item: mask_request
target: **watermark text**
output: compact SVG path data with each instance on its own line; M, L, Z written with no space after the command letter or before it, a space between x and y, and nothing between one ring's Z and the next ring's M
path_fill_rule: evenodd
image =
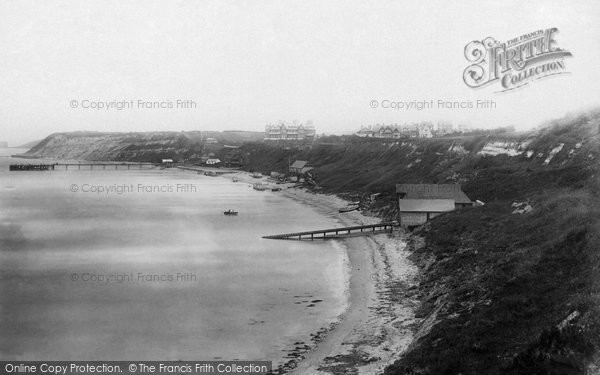
M140 110L167 110L171 109L180 110L187 110L199 108L198 103L192 99L156 100L130 99L114 99L108 100L84 98L85 99L71 99L68 106L73 109L103 111L117 111Z
M83 184L72 184L69 186L69 190L74 193L89 193L103 195L121 195L128 194L151 193L197 193L199 185L189 183L167 184L152 185L140 184L110 184L106 185L85 183Z

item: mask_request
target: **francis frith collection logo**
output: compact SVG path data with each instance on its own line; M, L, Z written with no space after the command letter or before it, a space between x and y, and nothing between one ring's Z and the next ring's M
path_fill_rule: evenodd
M464 70L463 79L467 86L475 88L498 82L501 87L500 91L507 91L522 87L538 79L567 73L564 58L572 55L569 51L559 48L555 37L558 31L557 27L543 30L538 30L512 39L502 43L491 37L486 38L480 41L473 41L466 45L464 52L465 57L471 64Z

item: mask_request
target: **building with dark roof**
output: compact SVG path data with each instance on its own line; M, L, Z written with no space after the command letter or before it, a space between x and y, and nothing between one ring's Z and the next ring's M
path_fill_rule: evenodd
M290 164L289 170L290 174L296 174L298 175L303 174L313 169L312 167L308 166L308 161L296 160L291 166Z
M451 211L457 208L472 206L473 203L462 190L458 184L399 184L395 186L398 200L399 214L399 221L401 226L411 226L420 225L445 212Z

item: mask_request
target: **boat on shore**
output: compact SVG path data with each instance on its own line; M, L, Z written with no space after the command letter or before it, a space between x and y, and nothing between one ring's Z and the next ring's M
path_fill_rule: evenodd
M238 211L235 211L230 209L226 211L224 211L224 215L231 216L236 216L238 215Z
M256 190L261 191L265 191L267 188L264 184L260 183L254 183L253 185L253 189Z
M352 203L350 204L349 204L345 207L338 209L339 213L352 212L350 211L358 210L360 207L361 206L357 203Z

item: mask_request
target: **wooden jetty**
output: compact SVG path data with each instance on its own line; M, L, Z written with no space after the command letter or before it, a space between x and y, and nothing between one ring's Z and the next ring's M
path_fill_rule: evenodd
M103 170L110 169L119 170L142 169L149 169L157 167L157 165L153 163L55 163L53 164L12 164L8 167L10 171L20 171L43 170L43 171L62 169L67 170L72 169L83 170Z
M208 168L197 167L183 166L177 166L177 168L183 170L194 171L209 176L219 176L225 174L238 172L238 170L229 170L225 169L223 170L219 170Z
M99 170L112 169L117 170L144 169L154 168L158 166L153 163L57 163L53 169L63 169L67 170L72 169L82 170L80 169L89 170Z
M339 238L351 235L366 235L389 232L393 231L393 227L398 225L398 221L393 221L391 222L385 222L374 224L336 228L292 233L273 235L263 236L263 238L268 239L304 240L327 239Z
M44 171L53 170L54 168L54 164L11 164L9 167L9 171Z

